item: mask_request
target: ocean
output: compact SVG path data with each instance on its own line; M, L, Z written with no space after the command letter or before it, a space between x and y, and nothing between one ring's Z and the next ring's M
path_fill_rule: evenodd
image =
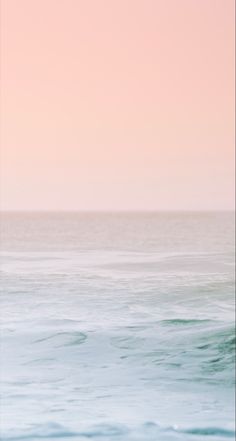
M234 439L235 388L234 265L234 213L164 213L1 213L1 274L0 393L0 441L36 440L157 441L189 441Z

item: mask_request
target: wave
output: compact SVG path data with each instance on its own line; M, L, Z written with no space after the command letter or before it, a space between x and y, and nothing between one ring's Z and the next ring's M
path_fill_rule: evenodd
M79 345L83 343L87 340L87 336L86 334L82 332L75 331L73 332L58 332L53 334L47 335L44 337L36 340L32 342L35 343L41 343L46 342L49 340L53 340L53 341L55 345L55 340L59 346L57 347L64 346L70 346Z
M175 326L176 325L183 326L201 325L203 324L212 322L212 320L206 319L191 319L173 318L175 319L163 320L162 319L161 324L164 325L171 325Z
M27 430L16 433L3 434L2 441L15 441L26 440L49 439L63 439L74 438L84 440L89 439L110 440L114 439L117 440L133 441L137 440L137 434L140 440L160 441L179 440L188 441L190 436L195 440L201 440L206 437L209 439L220 439L222 441L231 438L235 438L235 431L231 429L216 427L192 427L188 428L168 427L162 427L154 422L147 422L140 426L131 428L125 425L99 424L83 430L71 430L61 425L54 422L42 425L35 425Z

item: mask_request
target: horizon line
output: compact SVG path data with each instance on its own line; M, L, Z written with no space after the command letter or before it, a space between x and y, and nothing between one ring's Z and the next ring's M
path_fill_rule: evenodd
M74 214L78 213L79 214L95 213L100 214L98 213L105 214L113 214L125 213L129 214L136 213L168 213L235 213L235 208L229 209L185 209L187 208L181 209L140 209L135 209L0 209L0 213L4 214L5 213L36 213L34 214L41 213L48 213Z

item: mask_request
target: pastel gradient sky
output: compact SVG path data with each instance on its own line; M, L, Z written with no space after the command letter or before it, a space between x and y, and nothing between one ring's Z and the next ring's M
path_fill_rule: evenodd
M234 0L2 0L1 29L1 90L2 123L1 144L1 207L8 210L122 210L163 210L232 209L234 204Z

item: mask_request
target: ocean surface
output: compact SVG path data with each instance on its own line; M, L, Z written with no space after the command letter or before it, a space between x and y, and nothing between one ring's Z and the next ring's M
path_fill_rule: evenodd
M234 325L234 215L230 213L31 213L1 213L1 274L0 393L0 441L36 440L155 441L216 441L234 439L235 330Z

